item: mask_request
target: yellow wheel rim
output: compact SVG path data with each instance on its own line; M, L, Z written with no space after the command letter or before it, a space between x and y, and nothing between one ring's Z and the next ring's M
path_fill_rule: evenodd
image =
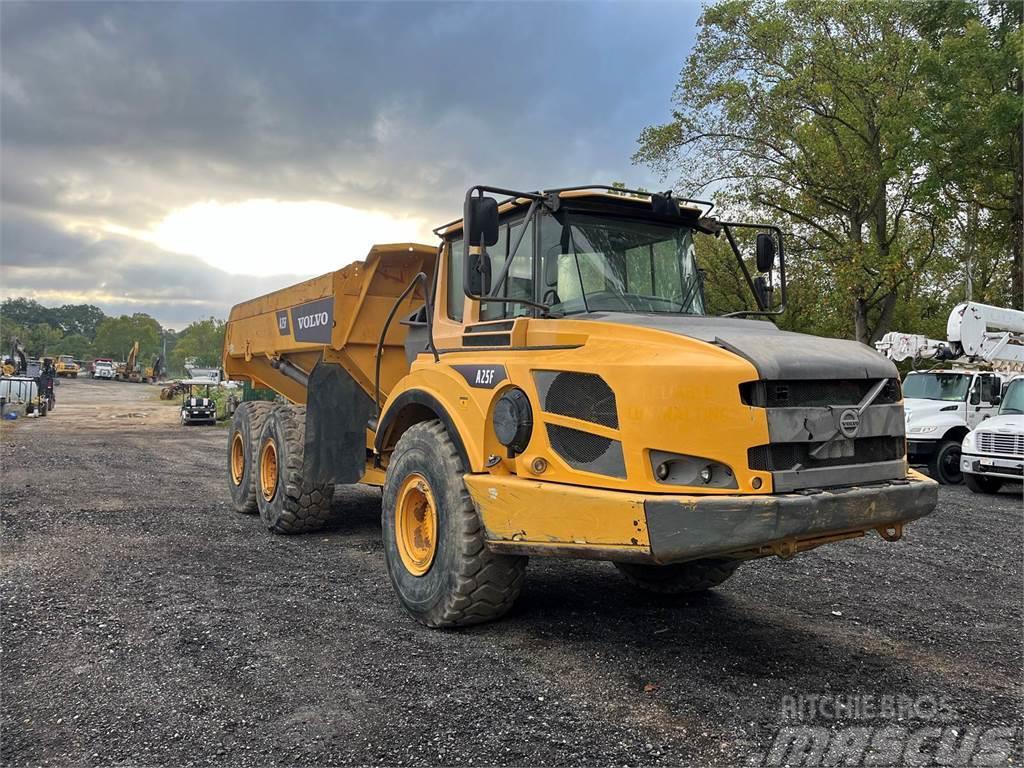
M237 486L241 484L244 471L245 459L245 451L244 442L240 432L235 434L232 442L230 456L230 467L232 482Z
M262 445L260 453L260 483L262 496L268 502L272 500L276 492L278 475L278 458L275 441L269 437Z
M398 551L404 566L412 575L421 576L428 572L436 555L438 522L435 502L430 488L423 476L413 473L404 481L397 498L395 527Z

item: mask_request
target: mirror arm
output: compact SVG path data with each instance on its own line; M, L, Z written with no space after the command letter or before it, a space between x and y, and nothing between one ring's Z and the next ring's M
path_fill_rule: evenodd
M735 227L770 230L776 234L778 245L779 273L779 280L781 296L781 302L779 307L773 310L745 311L726 313L722 317L747 316L751 315L762 316L768 316L781 315L785 310L788 304L784 239L781 229L775 225L746 223L742 222L720 222L728 233L728 228ZM732 238L728 237L737 256L741 256Z
M751 275L744 261L729 224L725 224L722 228L740 267L751 294L753 295L759 311L765 311L767 308L762 304L760 296L755 288Z
M491 288L491 293L497 293L502 287L523 239L536 214L540 202L536 199L531 201L528 211L523 221L522 227L515 240L511 250Z

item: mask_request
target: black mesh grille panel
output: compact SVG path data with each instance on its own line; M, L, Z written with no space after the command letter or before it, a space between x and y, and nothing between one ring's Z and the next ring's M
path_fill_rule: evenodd
M615 395L611 389L599 375L585 373L540 371L535 373L544 412L566 416L613 428L619 428Z
M740 385L741 399L745 404L768 408L791 407L809 407L839 405L858 405L879 379L856 379L850 380L839 379L833 380L777 381L759 381ZM898 402L902 396L898 379L889 379L885 387L875 400L873 404L889 404Z
M810 452L818 447L821 443L780 443L758 446L748 449L748 462L751 469L762 471L782 471L794 469L798 466L807 469L895 460L904 457L905 446L903 437L879 436L858 439L854 441L852 456L841 456L818 459L810 456Z
M619 441L609 438L558 425L546 424L548 439L553 449L572 467L610 476L625 477L625 469L621 445Z

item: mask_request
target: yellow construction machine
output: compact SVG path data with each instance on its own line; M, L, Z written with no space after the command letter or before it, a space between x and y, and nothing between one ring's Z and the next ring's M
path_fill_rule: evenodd
M785 253L779 228L712 218L711 203L603 186L524 192L477 186L466 194L463 218L436 229L440 244L375 245L364 261L233 307L226 331L222 368L228 377L277 391L289 404L244 402L235 413L228 440L227 477L235 510L259 515L272 532L313 531L331 517L335 486L360 482L383 487L382 524L386 569L404 609L426 626L448 627L495 619L508 611L520 591L529 555L611 560L633 586L671 595L707 589L723 582L746 560L774 555L785 559L818 546L876 532L889 542L901 538L904 525L934 510L937 484L907 468L900 378L893 364L862 344L781 331L766 319L786 306ZM708 317L698 255L717 237L732 250L757 310Z
M75 362L72 356L68 355L61 355L56 358L55 365L55 369L57 377L66 377L77 378L80 368L79 364Z
M160 356L155 357L152 365L147 367L140 366L138 359L140 346L139 342L135 341L124 363L118 364L115 369L115 380L126 381L137 383L154 383L162 372L162 360Z

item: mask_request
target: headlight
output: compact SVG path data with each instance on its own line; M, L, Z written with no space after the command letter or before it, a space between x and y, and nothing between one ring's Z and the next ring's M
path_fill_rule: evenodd
M925 434L934 432L939 428L933 425L931 426L915 426L910 428L909 432L912 434Z
M966 435L963 440L961 450L964 452L972 452L976 446L976 434L972 432Z

